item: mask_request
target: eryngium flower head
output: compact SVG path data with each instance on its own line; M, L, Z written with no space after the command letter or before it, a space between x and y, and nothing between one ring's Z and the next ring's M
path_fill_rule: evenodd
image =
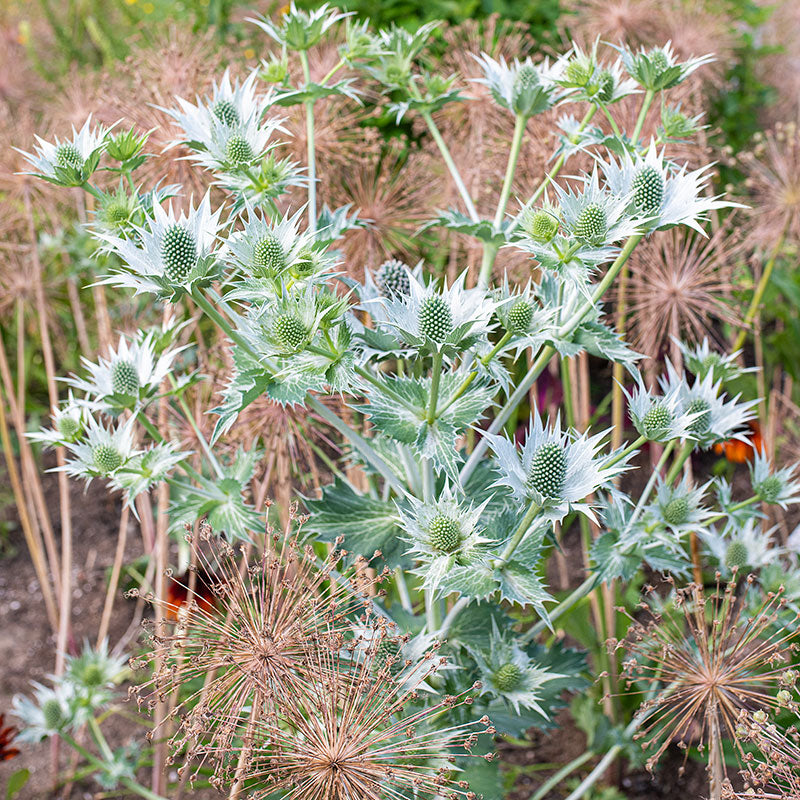
M411 797L427 800L473 798L466 780L460 780L454 766L456 756L469 757L481 734L495 733L487 718L455 725L450 718L454 711L472 704L472 691L480 689L480 683L458 695L443 695L432 701L422 697L419 691L424 682L447 664L432 648L420 660L425 668L416 672L416 680L410 685L392 671L397 657L382 646L391 633L379 630L379 635L369 636L366 649L358 639L337 641L326 636L310 655L316 677L311 690L284 709L280 719L258 725L253 736L252 761L246 775L265 787L254 795L263 799L280 790L285 800L380 800Z
M594 514L584 499L626 468L625 458L611 466L604 465L598 455L608 431L589 436L587 432L580 434L572 430L562 432L560 417L545 426L534 407L525 441L520 452L513 442L502 436L487 434L491 447L497 458L497 465L501 476L495 485L511 488L516 496L541 505L540 515L545 518L560 520L571 511L579 511L594 519Z
M636 387L629 393L627 389L622 389L627 400L630 416L636 430L650 441L667 442L677 438L692 438L691 425L695 418L684 412L679 387L673 387L672 391L660 396L650 393L639 376Z
M707 510L701 504L711 482L696 488L688 478L684 477L675 487L660 480L657 485L656 500L648 506L646 514L649 519L670 529L675 536L679 537L691 531L703 532L706 521L713 515Z
M91 114L78 132L73 126L72 138L60 141L56 138L52 144L36 136L37 145L33 154L19 150L35 170L31 174L53 183L65 186L81 186L87 181L97 167L102 152L107 131L102 125L92 126Z
M484 52L480 57L475 57L484 72L484 77L473 80L488 87L493 98L498 105L522 116L529 117L542 112L554 105L564 94L553 80L548 59L537 65L529 58L522 62L516 60L509 65L501 55L497 61Z
M719 352L711 348L708 337L704 337L702 343L692 346L682 341L675 341L683 358L686 369L702 380L712 371L716 378L724 383L738 377L747 372L755 372L757 368L745 368L739 364L740 350L729 354Z
M88 482L97 477L111 478L133 458L143 451L134 448L134 436L136 416L131 416L128 420L113 427L104 428L92 417L87 417L84 435L75 442L66 444L69 455L64 466L58 469L73 477L83 477Z
M646 89L658 91L674 87L683 81L698 68L713 61L714 57L710 53L700 57L689 58L686 62L679 62L669 42L665 46L648 49L642 48L636 53L624 45L616 48L620 51L623 63L630 76Z
M786 551L774 542L776 528L771 528L764 530L761 519L752 516L741 521L731 518L721 532L713 531L699 531L711 559L717 562L719 571L724 575L731 575L735 569L741 575L748 571L757 571L772 564L776 564Z
M173 299L190 290L193 285L210 279L216 262L215 246L220 224L219 219L223 207L211 212L209 195L207 193L196 210L191 204L187 213L176 214L171 204L166 212L160 204L153 205L153 217L145 227L132 227L137 235L129 240L100 230L97 235L105 244L105 248L115 253L123 263L116 273L104 278L103 283L134 289L136 293L150 292L162 297Z
M154 632L152 639L153 653L132 665L135 669L155 660L157 668L152 680L137 689L138 700L154 707L157 697L190 687L169 718L179 718L177 731L170 740L176 751L186 748L186 763L196 756L214 761L222 771L228 767L233 743L242 737L254 721L296 704L299 697L311 692L320 675L309 654L328 637L350 628L349 617L369 605L368 595L376 581L365 572L366 561L359 560L348 578L335 571L345 553L335 548L321 564L310 546L303 546L288 528L282 537L268 527L262 555L250 558L244 545L238 550L216 537L206 525L191 545L213 602L198 601L190 579L187 591L189 601L173 607L167 599L147 597L178 621L168 633ZM206 680L202 688L191 685L197 678Z
M630 617L631 625L624 642L611 642L612 652L621 649L628 654L622 665L629 689L647 695L638 712L641 725L637 737L651 754L646 762L651 770L672 741L688 750L688 745L721 748L721 737L732 740L740 757L745 757L735 733L740 710L769 709L780 705L775 693L780 689L787 662L797 650L797 616L789 612L788 619L780 619L787 606L780 592L758 598L754 607L746 602L748 594L760 591L749 577L740 588L735 580L725 585L718 584L709 596L703 587L695 584L674 591L663 612L655 614L646 602L640 608L651 616L647 622Z
M800 501L800 481L795 480L794 475L798 465L794 465L773 471L771 471L769 459L757 452L750 468L752 485L754 492L763 503L776 504L785 510L789 504L794 504Z
M349 16L349 13L343 13L326 3L315 9L307 10L297 7L293 1L285 13L281 15L279 25L267 16L247 19L259 27L278 43L294 51L305 51L312 47L320 41L327 30L341 20Z

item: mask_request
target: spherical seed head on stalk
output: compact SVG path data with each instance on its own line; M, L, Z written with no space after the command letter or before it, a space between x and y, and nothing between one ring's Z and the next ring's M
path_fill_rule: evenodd
M445 553L450 553L457 549L461 543L461 527L459 523L456 519L440 514L432 520L428 533L430 543L434 550Z
M558 231L559 225L558 217L544 209L537 209L536 211L525 218L523 223L525 231L536 241L546 243L552 240Z
M574 234L576 238L581 239L593 245L598 245L603 244L607 230L607 220L605 212L601 206L596 204L590 204L581 212L576 221L574 228Z
M450 308L444 299L435 295L431 295L422 302L419 312L419 330L423 336L437 343L442 343L453 328L453 316Z
M492 680L497 689L502 692L510 692L517 688L522 678L522 669L517 664L511 663L507 663L500 667L494 674Z
M660 209L664 198L664 180L660 172L653 167L648 165L641 168L636 174L632 181L633 201L637 209L645 213L652 213Z
M301 347L309 333L302 321L290 313L284 313L277 318L274 324L274 334L277 340L288 350L292 351Z
M257 242L253 250L253 273L259 277L271 277L281 272L286 267L286 258L282 245L276 236L268 234Z
M270 527L260 544L261 555L254 555L251 546L234 547L216 537L207 526L189 540L199 574L204 574L204 600L200 601L189 578L188 586L172 576L189 600L174 606L168 599L148 598L175 622L167 632L154 631L149 654L131 664L135 668L156 665L154 676L135 690L140 702L154 708L158 698L179 690L181 700L170 718L179 718L177 730L170 741L176 752L186 749L187 763L196 755L199 759L198 767L209 761L221 775L231 763L233 747L252 735L253 726L294 705L328 677L314 658L314 649L337 646L352 629L352 620L371 608L370 596L383 576L375 576L364 559L357 559L351 568L339 564L346 554L336 548L320 563L311 546L299 544L292 520L280 535Z
M511 307L508 312L508 330L514 333L525 333L529 331L533 317L533 309L530 303L524 300L520 300Z
M164 233L161 244L161 253L164 264L164 276L173 283L180 284L186 281L197 263L197 246L191 233L183 226L178 223L168 228Z
M663 510L663 515L666 521L673 525L682 525L687 521L690 509L689 502L686 497L680 496L672 499Z
M254 160L255 156L252 147L245 137L237 134L230 136L225 147L226 155L230 162L237 165L248 164Z
M566 479L567 463L566 455L563 448L554 441L541 445L534 455L531 464L529 478L530 485L545 498L559 498Z

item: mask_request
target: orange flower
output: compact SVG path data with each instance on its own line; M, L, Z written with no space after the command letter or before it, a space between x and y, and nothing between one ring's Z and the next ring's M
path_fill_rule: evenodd
M15 747L10 746L18 733L17 729L12 726L4 726L4 714L0 714L0 761L7 761L19 755L20 751Z
M750 421L751 436L749 441L744 441L737 439L732 439L714 445L714 451L719 455L723 455L729 462L739 464L748 462L753 460L756 452L763 453L764 449L763 440L758 422Z

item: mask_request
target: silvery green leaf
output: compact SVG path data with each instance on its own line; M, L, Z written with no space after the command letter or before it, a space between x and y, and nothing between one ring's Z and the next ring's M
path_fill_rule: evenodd
M496 605L485 603L474 603L458 616L451 629L447 638L449 643L485 650L490 647L490 637L494 626L504 631L514 624L512 620L502 608Z
M493 571L485 564L470 564L451 568L440 580L438 587L440 594L446 596L452 593L457 593L464 597L480 600L488 597L498 588L498 580Z
M608 531L604 533L593 542L591 549L591 557L598 575L604 582L619 579L629 581L636 575L642 563L642 558L637 549L625 551L619 546L619 539L615 532Z
M317 220L316 241L324 246L328 246L341 237L346 232L353 229L366 227L368 223L364 220L359 219L357 210L348 216L353 204L347 204L332 210L325 203L320 211Z
M351 485L337 478L334 482L322 488L322 497L318 499L304 498L304 502L311 516L305 526L308 531L316 533L321 541L333 542L338 536L344 536L343 548L351 553L371 558L376 551L380 551L384 562L392 568L401 565L407 565L407 560L402 556L406 546L401 537L401 531L397 523L397 510L394 503L380 500L357 492Z
M433 463L435 470L444 471L451 480L457 480L460 466L462 462L459 454L455 446L455 441L458 434L456 427L445 419L439 418L431 426L426 423L421 426L414 444L414 448L421 457L430 459Z
M635 378L639 374L635 366L635 362L643 357L629 348L620 335L600 322L590 320L582 323L577 329L573 337L573 342L579 345L592 355L601 357L618 363L622 363Z
M505 244L507 240L505 233L496 231L493 224L490 220L480 220L476 222L469 217L453 208L439 212L437 217L423 225L422 230L437 226L445 227L455 232L472 236L486 243L491 243L499 246Z
M503 566L501 570L497 573L499 577L499 587L502 599L524 606L529 605L533 606L539 616L549 624L549 617L543 603L554 601L541 580L530 566L512 560Z

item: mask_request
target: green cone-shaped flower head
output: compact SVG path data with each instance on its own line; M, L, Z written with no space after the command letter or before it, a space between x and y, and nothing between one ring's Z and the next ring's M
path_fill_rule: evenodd
M646 165L637 172L632 181L633 199L636 208L645 213L656 213L661 207L664 196L664 179L660 172L652 166Z
M510 692L518 687L523 675L521 667L513 663L506 663L495 671L492 677L492 681L497 689L502 692Z
M402 261L395 259L390 259L381 264L377 272L376 279L379 290L384 297L391 298L401 296L407 296L410 292L410 280L407 266Z
M58 416L56 423L56 429L63 438L69 441L75 441L82 431L82 426L79 420L67 413Z
M450 553L458 549L461 543L461 528L458 520L454 519L443 514L438 514L431 522L428 532L430 545L435 550L442 553Z
M662 403L656 403L648 410L642 419L642 434L652 441L657 441L667 433L673 421L673 413Z
M614 75L609 70L603 70L600 74L598 80L598 87L596 95L597 99L604 103L607 103L611 101L614 95L615 83Z
M164 273L168 280L176 284L185 283L197 263L197 245L192 235L183 225L173 224L164 233L161 245L161 253L164 266Z
M419 330L422 335L437 343L444 342L453 327L453 318L451 309L443 298L432 294L422 302L419 312Z
M307 328L300 319L290 313L283 313L276 320L274 324L274 334L278 341L288 350L295 350L302 346L308 334Z
M780 495L783 488L783 482L779 475L772 474L768 476L755 487L758 497L763 501L767 503L775 503Z
M566 454L563 447L555 442L547 442L539 447L532 458L529 475L529 485L546 498L559 498L563 489L566 478L567 464Z
M690 402L686 410L688 414L699 414L689 425L688 429L693 433L700 435L708 433L710 429L712 418L712 414L710 404L705 398L697 397Z
M226 144L226 156L229 161L234 164L246 164L251 163L254 159L254 153L250 144L244 136L236 134L229 138Z
M533 309L530 303L525 300L519 300L511 306L508 312L507 319L508 330L513 333L523 334L529 331L533 316Z
M226 99L221 99L213 107L212 112L216 118L227 126L232 127L239 124L240 121L238 112L233 102Z
M135 366L131 361L124 359L116 359L111 366L111 380L113 393L122 395L133 396L137 394L139 387L139 377L138 372Z
M95 446L92 452L92 455L95 467L102 473L107 474L111 473L117 469L122 465L123 458L120 452L112 445L103 443Z
M577 86L585 86L591 78L594 71L592 64L586 57L582 58L578 57L568 63L565 74L568 81Z
M669 524L676 525L680 525L687 522L689 515L689 500L685 497L675 497L663 508L663 517Z
M607 230L607 219L605 211L600 205L593 203L585 207L579 215L575 223L574 233L577 238L585 241L592 245L601 245L604 241Z
M531 238L539 242L546 243L551 241L558 231L559 225L558 220L554 215L543 209L538 209L528 218L525 230Z
M286 265L286 257L282 246L277 237L271 234L267 234L256 243L253 252L254 263L253 267L254 273L259 277L272 277L282 272Z
M58 166L67 168L70 167L80 171L84 164L84 160L76 146L68 141L59 145L56 150L56 162Z
M725 564L730 570L735 568L742 569L748 565L749 557L747 546L741 541L732 541L728 546L725 556Z
M63 725L65 721L62 706L58 699L51 697L43 703L41 709L45 727L49 730L59 730Z

